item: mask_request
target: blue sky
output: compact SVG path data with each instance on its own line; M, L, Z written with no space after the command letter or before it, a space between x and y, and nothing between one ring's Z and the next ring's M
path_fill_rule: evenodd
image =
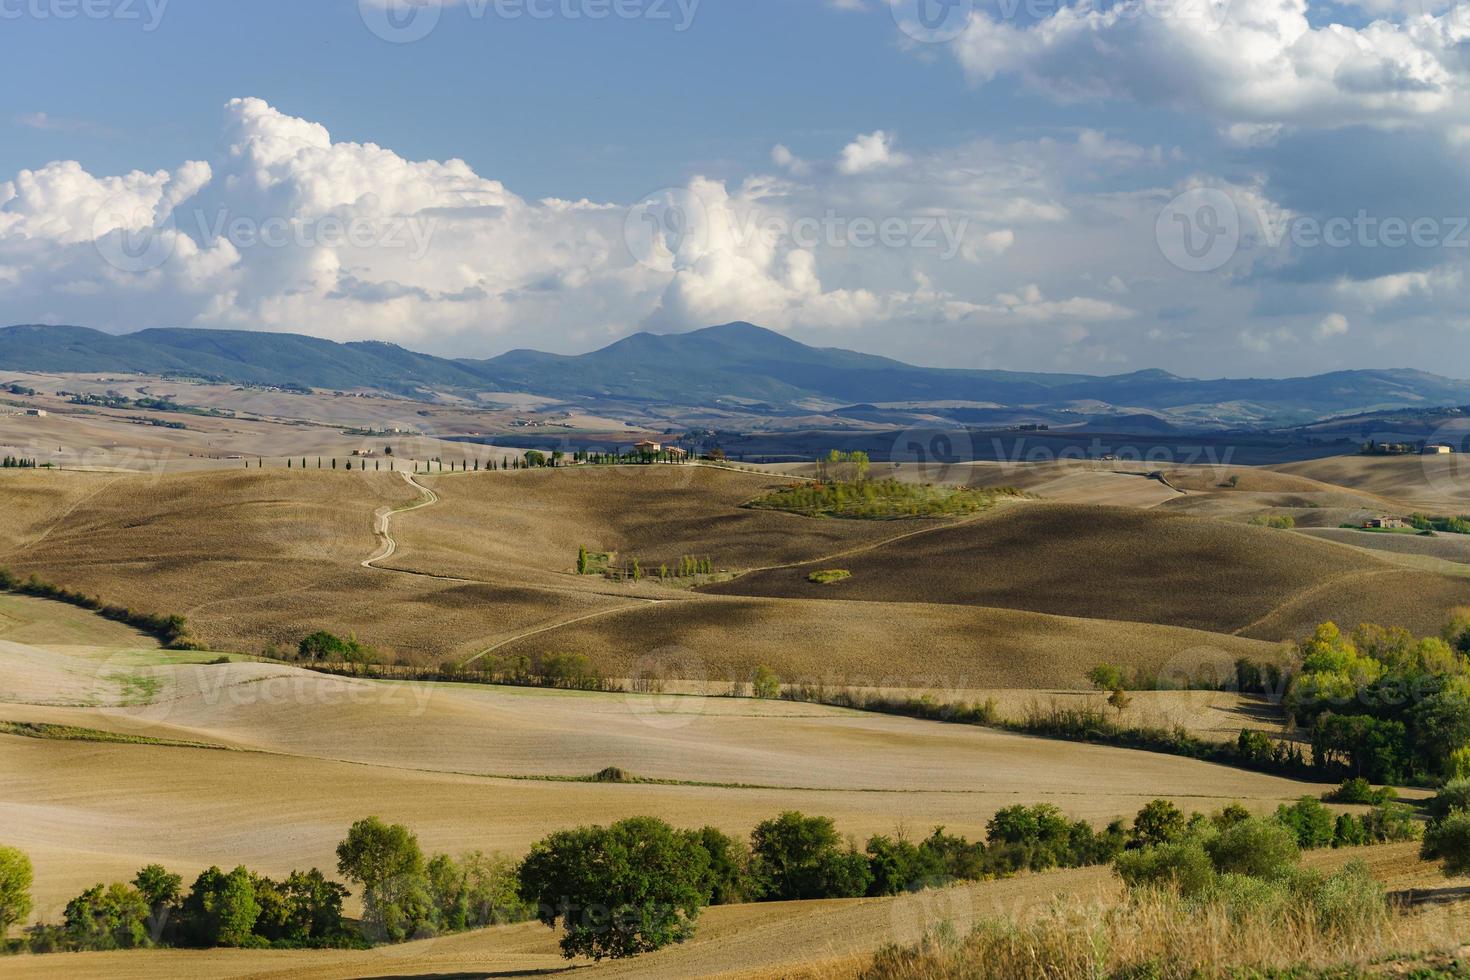
M579 351L638 329L683 330L735 318L760 322L812 343L866 349L923 363L1108 373L1157 366L1191 374L1280 374L1389 363L1446 371L1467 354L1459 217L1467 203L1465 16L1435 0L1369 0L1331 7L1286 0L1132 0L1097 10L1046 0L987 0L937 43L920 43L899 27L923 1L836 0L621 0L640 16L586 19L599 0L541 0L585 16L499 17L480 0L166 0L89 0L96 17L66 15L79 0L0 0L0 322L79 322L115 331L175 324L297 331L344 339L375 338L442 353L488 355L516 345ZM410 44L374 35L385 5L428 3L434 29ZM1196 259L1179 235L1220 231L1229 250ZM343 245L330 222L371 228L376 240ZM1423 225L1411 244L1394 244L1394 222ZM868 228L888 225L894 238L874 246ZM292 232L261 245L275 221Z

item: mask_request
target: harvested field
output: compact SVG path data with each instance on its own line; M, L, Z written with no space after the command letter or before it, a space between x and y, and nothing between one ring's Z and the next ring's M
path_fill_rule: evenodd
M708 557L721 569L743 569L808 560L854 547L886 540L916 528L932 526L934 521L811 521L788 514L744 509L743 505L788 482L709 466L653 466L583 467L558 470L426 477L421 481L441 496L441 503L402 521L397 527L400 549L393 566L491 581L519 573L565 573L574 571L579 547L640 558L644 569L656 570L662 562L673 566L681 556Z
M990 814L1011 802L1052 800L1073 815L1101 819L1132 812L1149 799L1166 795L1203 809L1238 798L1263 809L1315 789L1309 784L1163 755L1030 738L984 729L790 703L676 696L604 695L466 686L393 684L336 678L271 664L136 666L132 673L151 679L90 707L0 705L0 720L62 725L237 749L230 752L148 745L56 741L0 735L0 766L8 774L0 802L7 843L26 849L37 863L37 893L43 915L88 883L157 860L193 873L212 862L245 862L272 873L331 862L331 849L347 825L370 812L411 824L436 849L487 847L516 853L552 829L650 812L684 825L710 822L743 836L758 820L791 808L833 815L845 831L861 837L905 824L980 835ZM610 765L668 784L600 784L572 781ZM0 662L9 670L17 662L12 650L0 646ZM269 785L268 794L241 790Z
M1301 532L1312 536L1378 552L1385 552L1397 555L1416 556L1462 564L1470 564L1470 535L1441 534L1431 537L1415 534L1392 534L1360 531L1355 529L1335 527L1305 529Z
M1407 508L1420 509L1449 514L1470 511L1470 459L1463 453L1441 456L1338 456L1274 467L1277 471L1363 492L1396 502Z
M1425 633L1438 632L1447 609L1470 600L1470 582L1396 569L1367 554L1266 529L1128 509L1030 504L1005 509L974 522L909 538L902 549L879 548L843 559L854 577L833 589L817 589L804 579L813 566L773 569L707 588L710 593L771 597L943 603L1021 609L1052 614L1156 623L1271 640L1295 638L1325 619L1379 620Z
M1168 626L1077 618L957 604L847 601L842 597L851 580L824 587L812 585L801 575L800 584L811 599L721 596L620 611L540 633L496 650L502 656L579 652L588 655L611 676L628 677L662 671L723 681L748 678L758 665L774 667L786 681L820 683L830 686L899 687L928 689L1085 687L1085 671L1105 660L1134 671L1159 672L1178 658L1205 650L1218 651L1216 658L1227 665L1243 655L1265 663L1281 655L1276 644ZM830 590L832 599L817 595Z
M65 508L30 505L37 514L21 543L0 554L0 564L143 610L186 615L192 634L217 649L257 652L271 642L292 649L302 636L320 628L358 636L387 655L468 656L497 639L558 617L578 615L618 601L575 589L542 590L527 582L481 583L388 573L359 566L375 550L374 511L414 501L419 493L396 474L266 471L169 474L162 476L43 473L40 479L79 488Z

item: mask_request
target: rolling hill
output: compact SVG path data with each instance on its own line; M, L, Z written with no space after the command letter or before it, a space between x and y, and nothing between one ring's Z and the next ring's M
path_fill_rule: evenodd
M955 402L1041 411L1071 409L1139 417L1148 414L1191 425L1298 423L1354 412L1470 403L1470 383L1407 369L1345 371L1305 378L1197 380L1151 369L1109 377L921 367L878 356L831 348L814 348L749 323L734 323L676 335L635 334L597 351L573 356L518 350L485 360L439 358L380 342L337 343L305 336L249 331L150 329L120 336L76 326L16 326L0 329L0 367L18 371L170 374L240 383L378 389L406 394L441 389L516 391L567 400L696 406L759 406L771 414L810 412L811 408Z

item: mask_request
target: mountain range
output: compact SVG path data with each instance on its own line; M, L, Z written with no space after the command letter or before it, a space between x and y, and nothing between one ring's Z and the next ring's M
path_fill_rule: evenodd
M1389 409L1470 404L1470 383L1409 369L1352 370L1290 379L1190 379L1154 369L1110 376L918 367L888 358L833 348L815 348L749 323L734 323L677 334L638 333L596 351L572 357L518 349L490 359L440 358L379 341L340 343L295 334L158 327L120 336L78 326L19 325L0 329L0 369L31 372L128 373L179 376L235 383L339 389L377 389L421 398L439 390L520 392L587 404L739 408L779 415L837 411L844 407L957 403L972 412L1008 409L1040 414L1082 412L1090 416L1150 414L1180 425L1289 425L1341 414Z

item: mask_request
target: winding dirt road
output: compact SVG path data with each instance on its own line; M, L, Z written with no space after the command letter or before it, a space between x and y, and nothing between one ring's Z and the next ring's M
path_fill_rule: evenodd
M367 568L376 568L376 564L390 557L396 552L397 543L390 533L391 518L395 515L435 505L441 500L436 493L418 482L413 475L405 472L401 474L406 482L418 489L423 496L415 503L399 508L380 508L375 514L375 533L382 539L382 546L379 552L362 562L361 566Z

